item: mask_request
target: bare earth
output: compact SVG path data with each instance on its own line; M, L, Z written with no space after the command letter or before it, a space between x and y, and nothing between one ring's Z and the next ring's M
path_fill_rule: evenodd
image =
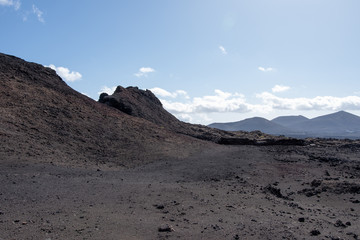
M0 175L1 180L0 193L0 239L358 239L360 234L360 175L359 148L348 146L341 147L331 146L225 146L215 145L211 149L180 161L168 159L133 168L123 168L104 166L96 168L78 168L41 163L21 162L10 160L1 162Z

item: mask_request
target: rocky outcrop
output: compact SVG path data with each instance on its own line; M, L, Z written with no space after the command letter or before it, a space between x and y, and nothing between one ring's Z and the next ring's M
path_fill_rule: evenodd
M115 108L123 112L132 116L142 118L154 123L158 125L174 126L178 124L179 122L175 117L167 112L162 106L162 104L158 98L149 90L142 90L137 87L129 87L125 88L119 85L111 96L105 93L100 94L99 102Z

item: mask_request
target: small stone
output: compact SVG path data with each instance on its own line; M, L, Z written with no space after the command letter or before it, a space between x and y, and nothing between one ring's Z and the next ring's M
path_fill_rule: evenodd
M305 222L305 218L303 217L302 217L297 220L300 222Z
M165 225L161 225L158 229L159 232L173 232L174 230L172 226L168 224L163 224Z
M314 231L313 229L310 233L311 236L317 236L321 234L319 230L314 229Z
M333 225L336 227L346 228L347 227L341 220L337 220L335 224Z
M320 180L313 180L310 185L313 187L319 187L321 185L322 181Z
M154 205L156 208L162 210L160 209L164 209L164 205L160 204L161 205Z

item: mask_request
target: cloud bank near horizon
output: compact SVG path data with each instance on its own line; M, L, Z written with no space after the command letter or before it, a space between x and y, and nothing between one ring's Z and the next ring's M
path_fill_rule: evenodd
M190 97L184 90L183 96L188 96L185 100L178 98L181 96L176 94L177 91L173 92L172 93L160 88L154 88L154 93L160 100L166 110L183 120L191 121L194 117L192 116L200 114L208 120L212 120L205 116L212 113L268 113L279 110L312 111L312 110L321 111L360 110L360 97L358 96L337 97L331 96L317 96L313 98L285 98L276 96L274 93L282 92L290 89L290 87L277 85L272 90L273 93L267 92L256 94L256 98L260 100L262 103L256 104L249 102L244 95L234 92L236 93L225 92L218 89L214 90L214 94L200 97Z

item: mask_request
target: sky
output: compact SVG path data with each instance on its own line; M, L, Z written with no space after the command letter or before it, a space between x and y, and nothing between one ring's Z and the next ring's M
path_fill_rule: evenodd
M78 0L74 1L22 0L0 0L0 52L12 55L53 68L70 87L96 100L101 92L112 93L116 86L137 86L142 89L150 89L161 101L166 109L180 119L192 123L209 124L215 122L231 122L257 116L269 119L286 115L302 115L310 118L343 110L360 115L360 2L356 0L154 0Z

